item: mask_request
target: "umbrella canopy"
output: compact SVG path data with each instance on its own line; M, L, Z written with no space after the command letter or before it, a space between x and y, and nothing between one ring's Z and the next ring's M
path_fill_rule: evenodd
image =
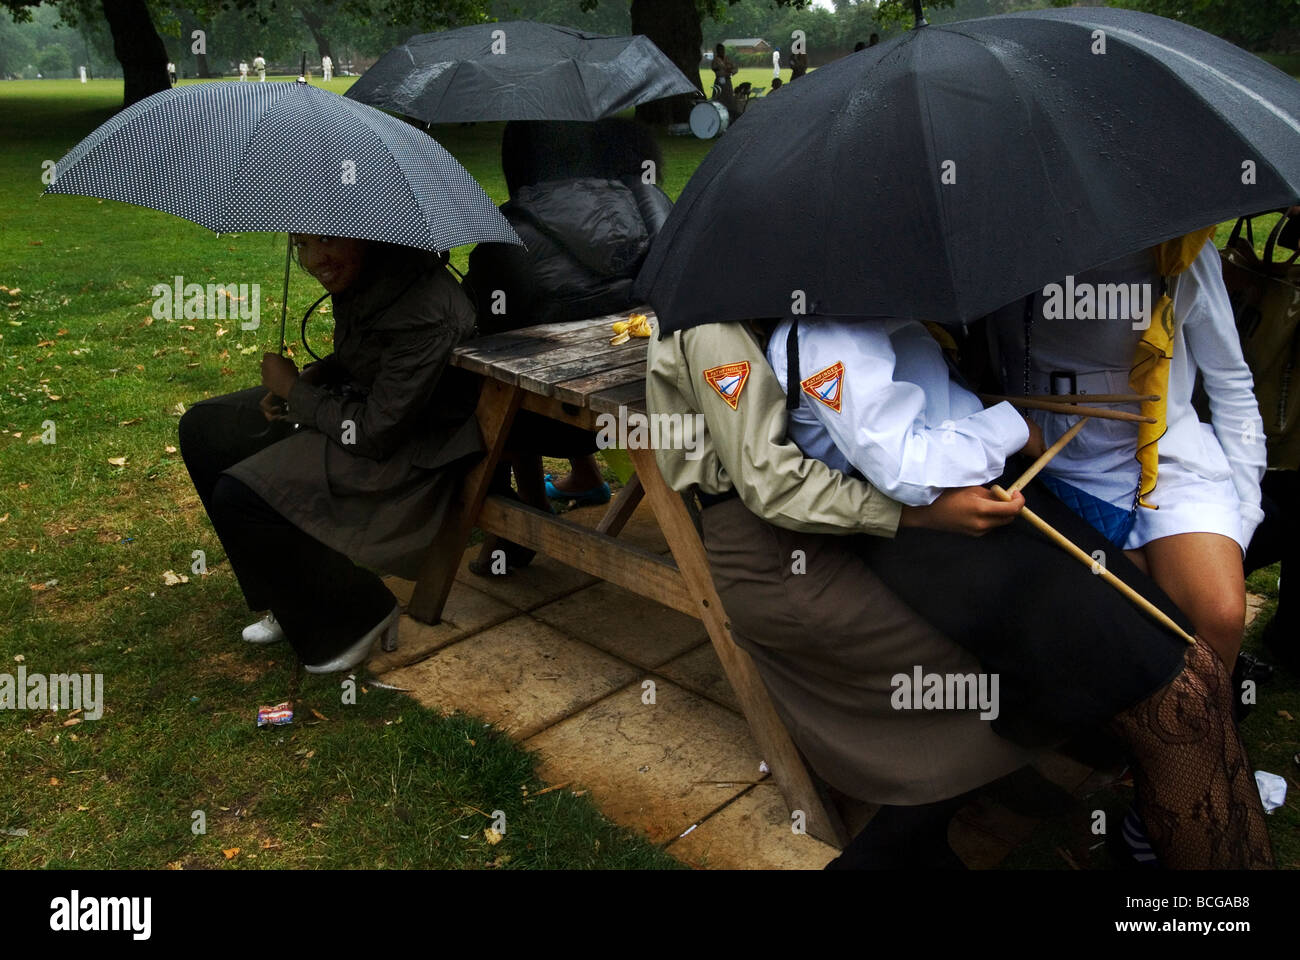
M919 29L826 66L802 78L738 122L695 172L657 238L637 281L637 294L653 304L665 332L714 321L810 314L846 317L888 316L952 322L974 319L1069 274L1233 216L1282 206L1300 197L1300 83L1219 38L1170 20L1119 9L1078 8L1006 15ZM718 256L744 242L744 256Z
M254 231L305 233L383 241L437 252L479 241L520 243L516 234L474 178L428 134L380 111L305 83L264 83L220 82L185 86L163 91L136 103L100 126L59 161L47 193L81 195L122 201L174 214L220 233Z
M389 51L348 90L347 97L430 123L524 120L598 120L638 104L678 94L698 93L698 88L645 36L606 37L558 26L523 21L473 25L438 33L418 35Z

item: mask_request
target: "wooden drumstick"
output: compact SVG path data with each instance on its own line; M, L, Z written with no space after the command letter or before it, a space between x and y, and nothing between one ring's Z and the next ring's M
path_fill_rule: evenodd
M980 398L988 403L1006 402L1018 408L1043 410L1054 413L1133 422L1156 423L1155 418L1118 410L1113 410L1076 404L1033 399L1022 397L980 394Z
M1023 489L1046 465L1082 428L1089 418L1083 417L1066 431L1058 440L1045 450L1023 474L1008 488L1008 493L1013 493Z

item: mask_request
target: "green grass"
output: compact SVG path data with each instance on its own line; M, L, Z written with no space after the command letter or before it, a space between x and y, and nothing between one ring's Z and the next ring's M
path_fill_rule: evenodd
M104 718L64 727L63 714L0 711L0 831L26 829L23 838L0 832L0 866L190 867L668 867L676 863L658 848L602 819L587 798L558 790L541 796L530 757L479 720L430 712L399 694L371 689L344 706L337 677L305 680L294 725L271 732L253 728L256 707L285 699L292 664L283 649L253 649L236 639L249 614L174 447L178 410L202 398L257 383L257 354L274 346L273 322L250 334L214 321L150 321L151 288L179 274L198 282L261 282L264 319L278 313L284 237L253 234L216 237L180 219L127 205L65 196L40 198L42 160L56 160L120 105L121 82L48 81L0 82L0 285L20 291L0 303L0 672L71 672L103 673L106 704ZM1266 690L1245 731L1255 766L1295 777L1296 726L1277 711L1300 718L1294 678ZM436 128L435 134L499 203L507 197L499 157L501 124ZM665 190L675 198L711 145L691 138L663 137ZM1271 820L1284 863L1297 866L1297 797ZM296 271L290 293L291 314L316 299L317 285ZM209 574L169 588L164 572L189 574L193 550L205 550ZM507 837L492 847L482 834L495 809L507 813ZM1050 866L1059 860L1049 847L1019 865ZM190 832L194 810L207 814L207 835ZM46 420L56 424L57 444L38 442ZM1255 577L1255 586L1273 592L1274 573ZM753 82L767 87L771 72L755 68ZM312 345L329 345L323 321ZM343 77L329 86L341 93L352 81ZM452 260L465 269L464 248Z
M678 865L657 847L603 819L588 799L565 790L543 794L530 756L478 719L429 712L403 695L371 689L344 706L339 678L306 678L294 725L269 731L254 728L256 707L286 698L292 665L285 648L254 649L236 639L249 614L175 448L178 405L256 383L258 354L273 347L274 323L245 334L234 323L150 321L151 287L177 274L202 282L261 282L264 318L278 311L284 238L267 235L215 236L177 218L127 205L72 197L40 197L42 160L56 160L120 104L121 82L36 81L0 84L0 284L22 291L0 303L0 623L0 672L71 672L103 673L106 706L103 718L65 727L62 713L0 711L0 831L26 829L24 838L0 833L0 867L49 866L108 867L441 867L660 868ZM499 171L500 124L454 129L451 145L499 201L506 197ZM210 574L167 588L164 572L191 574L192 550L205 550ZM309 277L295 274L290 303L299 310L317 296ZM506 813L506 837L494 846L483 835L496 809ZM56 444L34 443L48 419L56 425ZM207 834L190 832L194 810L206 812ZM312 344L329 344L322 322Z

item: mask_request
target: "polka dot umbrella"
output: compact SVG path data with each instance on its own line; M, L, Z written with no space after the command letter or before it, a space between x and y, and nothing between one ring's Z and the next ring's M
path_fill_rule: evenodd
M117 200L175 214L219 233L258 231L307 233L384 241L434 251L482 241L521 243L513 230L474 178L427 133L376 109L305 83L265 83L218 82L183 86L155 94L127 108L94 131L55 165L54 176L46 192Z
M521 243L511 226L466 169L427 133L374 108L300 81L296 83L214 82L168 89L138 102L100 126L57 162L47 192L116 200L171 213L218 232L288 232L376 240L439 252L477 242ZM282 302L281 353L284 348L284 307Z

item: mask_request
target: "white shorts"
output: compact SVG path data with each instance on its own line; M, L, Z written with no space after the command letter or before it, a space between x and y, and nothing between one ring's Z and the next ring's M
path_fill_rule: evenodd
M1186 533L1215 533L1231 538L1245 551L1240 502L1232 479L1210 480L1189 471L1176 462L1164 461L1159 464L1156 487L1148 501L1159 506L1159 510L1137 507L1134 525L1125 543L1125 549L1137 549L1156 539Z

